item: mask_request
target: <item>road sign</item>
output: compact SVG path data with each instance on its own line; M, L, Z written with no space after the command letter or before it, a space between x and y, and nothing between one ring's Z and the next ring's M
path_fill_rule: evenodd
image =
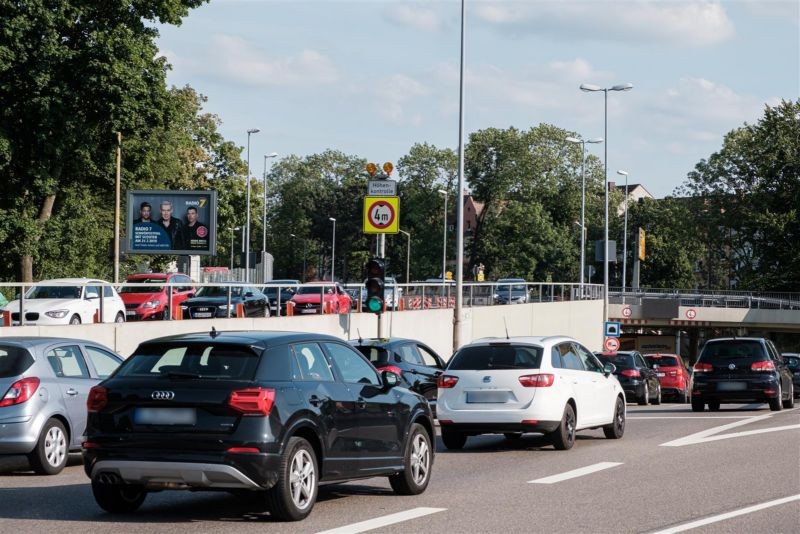
M639 232L638 239L638 258L643 261L646 257L646 237L645 230L639 227L638 232Z
M605 350L609 352L616 352L620 346L620 342L619 338L615 337L606 337L603 344Z
M628 306L627 306L622 309L622 316L626 318L630 318L632 315L632 309Z
M604 333L605 337L611 337L615 338L620 336L621 332L621 323L614 321L608 321L604 323Z
M377 234L384 233L397 234L399 230L399 197L393 196L378 197L376 196L367 196L364 201L363 232L369 234Z
M695 319L697 314L696 310L692 308L689 308L685 313L687 319Z
M394 180L368 180L368 189L367 196L397 196L397 182Z

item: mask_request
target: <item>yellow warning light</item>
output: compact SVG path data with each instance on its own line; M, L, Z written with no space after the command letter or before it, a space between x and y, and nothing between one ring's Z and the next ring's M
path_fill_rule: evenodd
M377 165L374 163L368 163L366 166L366 170L371 176L375 175L378 169Z
M389 176L392 172L394 168L393 164L390 162L385 162L382 167L384 172Z

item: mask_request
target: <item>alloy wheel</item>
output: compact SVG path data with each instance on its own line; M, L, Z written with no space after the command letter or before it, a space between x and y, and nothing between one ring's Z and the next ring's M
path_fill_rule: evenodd
M421 434L417 434L412 442L411 461L411 472L414 482L420 486L424 483L428 475L430 463L430 450L427 442Z
M311 505L316 481L316 475L314 465L314 461L306 450L301 449L297 451L292 460L290 472L290 491L292 500L295 506L299 509L305 509Z

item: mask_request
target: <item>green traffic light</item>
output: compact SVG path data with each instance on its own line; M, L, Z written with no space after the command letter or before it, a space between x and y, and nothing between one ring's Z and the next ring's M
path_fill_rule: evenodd
M383 306L383 302L378 297L373 297L368 300L367 306L370 312L375 313L381 313Z

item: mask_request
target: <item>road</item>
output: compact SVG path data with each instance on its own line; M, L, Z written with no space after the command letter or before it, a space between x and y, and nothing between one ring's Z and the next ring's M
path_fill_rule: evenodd
M300 523L276 523L251 500L223 493L164 492L150 495L137 514L113 517L102 512L95 504L77 454L62 474L50 478L31 474L23 458L0 458L0 532L30 532L216 532L320 532L345 527L341 532L359 532L371 527L373 532L632 532L643 533L692 531L700 533L743 532L800 532L800 409L771 412L763 405L725 405L720 412L693 413L687 405L670 404L643 407L629 404L625 437L618 441L604 439L601 431L582 432L571 451L556 451L535 434L513 442L498 436L471 437L463 451L449 452L438 442L432 481L426 493L413 497L395 497L384 478L324 487L311 517ZM567 479L577 469L586 473Z

